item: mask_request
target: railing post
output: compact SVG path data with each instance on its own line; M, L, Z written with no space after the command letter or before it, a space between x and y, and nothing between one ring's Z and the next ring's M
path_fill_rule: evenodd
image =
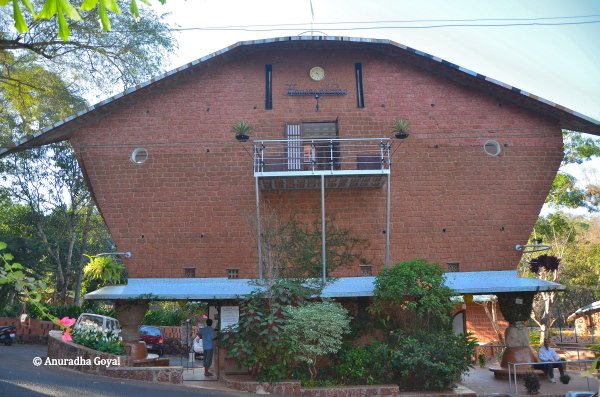
M316 158L316 148L314 142L315 141L311 141L311 146L310 159L312 170L313 174L315 170Z
M329 144L330 152L330 168L333 173L334 168L334 164L333 149L333 140L330 140Z

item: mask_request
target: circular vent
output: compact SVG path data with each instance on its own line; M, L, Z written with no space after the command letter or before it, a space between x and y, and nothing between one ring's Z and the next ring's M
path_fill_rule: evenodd
M133 151L130 158L133 163L140 164L144 163L148 158L149 157L148 152L145 148L137 148L133 150Z
M501 146L497 141L493 140L488 140L484 145L484 149L485 153L491 156L498 156L501 152Z

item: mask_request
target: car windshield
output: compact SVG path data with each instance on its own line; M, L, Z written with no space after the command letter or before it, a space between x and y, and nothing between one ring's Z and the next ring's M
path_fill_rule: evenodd
M154 336L161 336L161 333L159 328L151 327L145 327L140 329L140 333L143 335Z
M81 325L88 323L95 324L101 327L103 326L103 322L102 318L87 316L83 318L82 318L80 322Z

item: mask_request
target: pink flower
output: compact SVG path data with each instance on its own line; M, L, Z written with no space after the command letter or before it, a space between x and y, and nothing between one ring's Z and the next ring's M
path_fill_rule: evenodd
M72 340L71 334L71 329L69 328L67 328L64 332L62 336L62 340L65 342L71 342Z
M66 316L59 320L59 324L64 327L69 327L76 323L76 319L67 317Z

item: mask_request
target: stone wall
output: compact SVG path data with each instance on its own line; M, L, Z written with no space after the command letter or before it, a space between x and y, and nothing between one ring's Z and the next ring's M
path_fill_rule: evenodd
M131 358L126 356L120 356L99 352L71 342L63 342L60 335L50 335L48 338L48 352L46 360L56 360L57 365L68 367L82 372L118 378L140 380L159 383L169 383L178 384L182 383L182 373L183 369L181 366L163 367L133 367L133 363Z

